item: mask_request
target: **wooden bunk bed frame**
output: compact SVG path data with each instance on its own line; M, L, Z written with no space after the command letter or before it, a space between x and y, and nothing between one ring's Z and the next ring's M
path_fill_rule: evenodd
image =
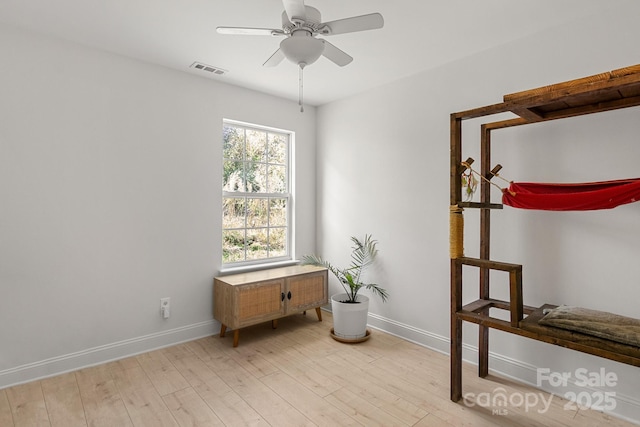
M462 321L472 322L479 325L479 346L478 375L485 378L488 374L489 329L493 328L529 338L640 367L640 348L592 336L537 324L545 309L556 307L549 304L538 307L524 306L522 291L522 265L501 262L490 259L490 215L492 209L502 209L502 204L491 203L489 182L501 168L500 164L491 169L491 131L517 126L631 107L640 106L640 64L605 73L517 93L505 95L501 103L450 114L450 199L452 228L451 233L451 280L450 284L451 344L450 354L451 372L450 396L452 401L459 401L462 396ZM480 202L462 202L462 174L474 160L470 158L463 162L462 156L462 121L488 116L512 111L519 117L482 124L480 138L480 173L486 180L482 179L480 187ZM479 258L465 257L462 253L462 227L456 231L452 225L461 219L464 208L480 209L480 245ZM462 298L463 266L470 266L479 268L479 299L463 306ZM505 271L509 276L509 302L490 298L490 270ZM489 315L491 307L510 311L510 322Z

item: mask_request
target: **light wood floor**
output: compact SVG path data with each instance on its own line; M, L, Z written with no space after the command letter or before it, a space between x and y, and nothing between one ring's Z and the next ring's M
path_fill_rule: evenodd
M370 340L359 344L341 344L330 338L331 315L324 312L324 322L317 322L314 311L280 320L275 331L268 323L241 330L239 348L232 348L232 333L223 338L213 336L43 380L0 390L0 427L49 426L273 426L459 426L629 426L632 425L591 410L564 410L564 400L553 396L550 410L541 415L542 404L527 411L524 406L490 407L457 403L449 401L449 357L375 330ZM538 390L493 376L486 379L478 379L472 366L465 366L463 392L476 394L503 390L508 395L531 393L540 394Z

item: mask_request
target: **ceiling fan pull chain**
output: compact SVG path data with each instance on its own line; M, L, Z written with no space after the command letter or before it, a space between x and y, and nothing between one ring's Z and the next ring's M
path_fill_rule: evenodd
M303 101L303 73L304 65L305 64L301 63L299 69L299 100L300 112L304 112Z

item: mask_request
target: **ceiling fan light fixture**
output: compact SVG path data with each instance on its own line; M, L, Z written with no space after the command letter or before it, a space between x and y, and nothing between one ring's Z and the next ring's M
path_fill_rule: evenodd
M308 65L313 63L323 54L325 45L324 45L323 41L310 36L298 36L295 34L285 39L280 43L280 47L286 58L297 65L303 64Z

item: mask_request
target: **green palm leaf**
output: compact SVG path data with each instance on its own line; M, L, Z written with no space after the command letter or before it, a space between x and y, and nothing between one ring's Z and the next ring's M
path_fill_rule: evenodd
M356 302L357 295L360 289L364 287L380 297L385 303L388 298L388 292L377 284L373 283L366 284L361 282L361 275L366 268L374 263L378 253L377 246L377 241L373 239L371 235L365 235L363 242L355 237L350 237L353 243L351 257L351 263L349 268L341 269L334 266L331 263L316 255L305 255L302 259L302 264L319 266L327 268L338 279L348 296L350 302Z

